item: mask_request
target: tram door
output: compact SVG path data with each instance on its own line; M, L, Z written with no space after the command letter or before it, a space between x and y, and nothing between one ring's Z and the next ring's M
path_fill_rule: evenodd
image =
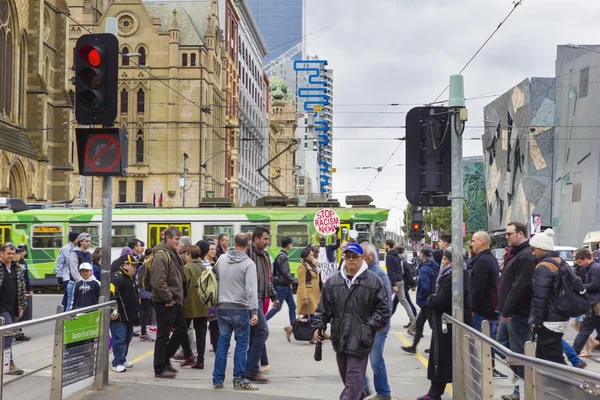
M0 244L6 243L11 241L12 226L10 225L0 225Z
M148 224L148 247L151 248L157 245L161 240L161 233L165 230L170 226L174 226L178 228L182 232L182 236L187 236L191 237L191 224Z
M341 223L340 226L340 231L338 234L342 242L348 240L349 238L349 232L352 226L348 223ZM341 263L341 258L342 252L340 251L342 250L338 251L338 263Z

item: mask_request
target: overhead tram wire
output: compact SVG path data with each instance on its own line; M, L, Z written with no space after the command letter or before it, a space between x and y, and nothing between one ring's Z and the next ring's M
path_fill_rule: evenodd
M392 153L388 159L386 161L381 168L381 170L378 169L376 174L370 183L367 187L363 192L363 193L367 192L380 174L390 161L394 155L398 150L402 144L402 142L400 142L396 148Z
M515 0L513 8L485 41L459 72L458 74L462 74L464 71L477 56L494 36L509 18L514 12L518 6L522 4L523 0ZM449 83L444 89L435 99L433 103L437 102L440 97L447 91L450 86Z

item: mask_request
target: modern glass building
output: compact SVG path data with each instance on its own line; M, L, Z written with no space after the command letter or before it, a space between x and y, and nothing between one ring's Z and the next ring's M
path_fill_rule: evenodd
M259 28L268 48L268 53L264 60L265 65L295 45L301 42L303 35L303 4L304 0L246 0L252 11ZM302 58L302 53L300 52L291 59L298 60Z

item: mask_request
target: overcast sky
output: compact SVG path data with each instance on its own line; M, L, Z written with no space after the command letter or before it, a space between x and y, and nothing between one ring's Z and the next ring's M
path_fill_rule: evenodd
M308 53L329 61L329 66L334 69L334 143L334 197L344 198L350 190L364 193L376 174L376 170L354 170L354 166L382 166L400 142L375 138L404 137L404 129L349 129L340 127L351 126L404 125L405 114L368 114L364 112L407 112L412 106L387 107L375 106L341 106L360 104L420 104L432 102L447 85L450 75L459 71L513 7L512 0L307 0L307 35L328 25L330 30L308 45ZM494 93L500 95L527 77L553 77L556 45L568 43L588 44L600 41L593 38L600 32L600 0L524 0L463 74L465 82L465 98ZM366 193L373 197L377 206L393 209L391 220L399 216L407 204L404 193L405 169L394 165L404 163L405 153L403 143ZM483 107L495 98L468 101L469 117L464 138L482 137L483 129ZM482 155L481 140L465 140L464 156ZM447 91L440 99L447 99Z

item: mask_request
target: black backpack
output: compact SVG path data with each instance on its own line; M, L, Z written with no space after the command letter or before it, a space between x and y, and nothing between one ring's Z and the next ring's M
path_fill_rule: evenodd
M556 309L559 314L574 318L586 314L590 308L588 297L585 289L581 280L570 268L563 260L560 264L550 258L548 261L555 265L559 269L561 281L560 282L559 296L555 304Z

